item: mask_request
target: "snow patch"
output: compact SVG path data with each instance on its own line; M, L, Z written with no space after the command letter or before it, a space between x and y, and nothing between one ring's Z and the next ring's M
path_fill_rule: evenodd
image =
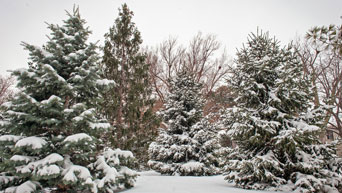
M0 137L0 141L3 142L16 142L24 137L20 136L10 135L3 135L1 136Z
M46 165L39 169L40 170L36 173L41 176L52 175L59 174L61 171L60 167L56 166L58 165L52 164L54 165Z
M106 79L100 79L102 80L98 80L97 79L96 84L102 86L106 86L111 84L115 84L115 81Z
M56 153L53 153L49 155L42 160L40 161L44 164L50 164L63 161L64 159L62 156Z
M34 160L35 158L36 157L27 156L19 155L15 155L11 157L10 160L12 161L19 162L23 162L27 163Z
M65 159L62 156L56 153L53 153L44 158L44 159L33 162L30 162L29 164L22 166L18 166L16 169L18 173L28 173L37 172L37 174L42 175L51 175L55 174L60 173L60 171L59 167L54 163L61 162Z
M63 180L71 182L75 182L78 181L78 178L83 179L85 182L88 178L91 179L91 175L88 169L82 166L76 165L72 165L64 172L63 176L64 174Z
M297 129L303 132L311 132L318 131L321 129L318 126L312 125L307 124L305 121L300 120L298 121L293 121L291 122L294 126Z
M77 133L79 134L75 134L67 137L63 140L64 144L66 142L78 142L78 141L86 139L87 140L92 141L92 138L88 135L85 133Z
M10 110L6 111L6 113L10 115L21 116L25 116L28 114L21 112L17 112Z
M75 111L72 109L64 109L63 112L68 113L73 113Z
M36 192L37 188L40 186L38 182L28 181L26 181L26 182L18 186L15 190L16 193L27 193ZM7 192L7 188L6 191L4 192Z
M79 75L77 75L72 78L75 80L82 80L82 77Z
M122 166L120 170L120 174L129 175L127 176L132 176L137 175L137 171L136 173L135 171L130 169L130 168L123 166Z
M57 74L57 73L54 68L50 65L48 64L44 64L44 66L43 67L48 71L52 73L54 74L52 75L55 75L59 81L64 82L66 82L64 78Z
M39 149L43 147L43 146L47 144L47 143L43 138L39 137L31 136L32 137L27 137L19 140L15 145L15 147L31 146L32 149Z
M111 127L112 126L108 123L90 123L90 127L93 129L107 129Z
M41 101L42 104L48 104L55 100L57 100L57 101L61 100L61 98L57 96L53 95L49 97L49 99Z
M222 175L212 176L203 176L199 177L189 176L168 176L162 175L153 171L148 171L146 172L140 172L140 177L136 179L138 180L134 188L125 191L125 193L188 193L282 193L280 192L267 191L255 190L248 190L240 188L236 188L233 183L227 183L227 182Z
M98 159L95 164L97 170L102 170L104 174L104 177L101 179L96 181L97 187L102 188L105 184L109 182L110 183L115 183L116 181L116 179L119 175L117 171L114 167L111 167L107 164L104 156L99 156Z
M17 179L19 178L15 176L8 176L0 175L0 184L7 184Z
M96 109L92 108L90 109L89 109L83 112L78 116L73 118L74 121L78 122L84 120L84 117L88 116L93 114L95 110Z
M115 154L119 156L121 156L125 158L134 158L133 153L131 151L127 151L119 149L114 149L116 150L108 150L107 153L111 154Z
M202 169L204 166L204 164L199 162L191 161L187 163L186 163L181 166L182 169L189 172L194 171L196 171Z
M37 50L39 50L44 57L54 57L52 56L54 55L49 52L45 50L38 46L34 46L36 45L32 46Z
M8 108L12 106L12 102L8 101L10 102L5 102L0 106L6 107L4 108Z

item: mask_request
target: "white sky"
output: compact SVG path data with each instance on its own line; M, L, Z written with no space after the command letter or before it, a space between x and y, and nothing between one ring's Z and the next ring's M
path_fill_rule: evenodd
M82 18L86 20L93 33L90 37L90 42L100 40L101 45L104 40L103 35L108 32L109 27L113 25L114 21L118 14L118 8L126 2L135 15L133 19L142 35L144 45L154 46L160 43L171 35L177 37L182 42L186 43L200 31L205 34L209 33L217 35L218 40L226 47L229 54L233 57L237 48L241 47L250 32L256 32L257 27L277 37L284 44L295 38L296 35L304 35L311 27L325 25L342 23L342 0L125 0L9 0L0 0L0 75L8 75L8 70L27 67L28 52L20 46L21 40L41 47L47 40L46 35L50 34L45 23L62 24L62 20L67 18L65 10L72 11L73 5L79 5Z

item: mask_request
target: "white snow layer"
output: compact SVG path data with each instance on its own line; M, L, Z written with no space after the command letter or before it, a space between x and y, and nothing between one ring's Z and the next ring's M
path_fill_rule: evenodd
M116 83L112 80L104 79L100 79L102 80L98 80L97 79L96 84L102 86L106 86L111 84L115 84Z
M77 122L85 120L84 119L84 117L89 116L91 116L95 111L95 109L93 108L86 110L83 112L78 116L73 118L73 120ZM78 106L78 105L74 107L72 108L77 108Z
M43 147L43 146L47 144L47 143L43 138L39 137L31 136L32 137L27 137L19 140L15 145L15 147L30 146L31 146L32 149L39 149Z
M39 184L37 182L27 181L26 182L20 185L16 188L14 192L17 193L27 193L36 192L37 186L39 186ZM7 188L6 191L4 192L7 192Z
M63 142L77 142L81 140L88 139L86 140L92 141L92 138L88 135L85 133L80 133L76 134L66 137Z
M60 97L53 95L49 97L49 99L41 101L42 104L48 104L55 100L59 101L62 99Z
M64 173L64 174L63 180L74 182L78 181L78 178L82 179L87 182L88 178L91 179L91 175L88 169L82 166L76 165L71 165Z
M57 174L61 172L60 168L56 165L55 164L55 163L63 161L64 159L62 156L56 153L52 153L43 159L34 162L30 162L29 164L22 166L17 167L17 172L22 173L27 173L36 172L38 175L43 176L47 176ZM18 157L12 157L13 159L17 159L18 160L22 158Z
M108 123L90 123L90 127L93 129L107 129L111 127L112 126Z
M65 79L58 74L57 73L54 68L50 65L48 64L44 64L43 67L48 71L49 71L55 75L58 80L58 81L65 82L66 82Z
M194 177L192 176L161 176L160 174L153 171L149 171L147 172L141 172L140 175L137 179L136 185L131 189L125 191L125 193L276 193L269 191L257 191L235 188L233 184L225 181L223 175L213 176ZM277 193L282 193L278 191Z
M0 136L0 141L4 142L7 141L16 142L22 138L24 138L22 136L8 135L4 135Z
M58 165L52 164L54 165L48 165L44 166L38 170L37 174L41 176L47 176L57 174L59 174L61 171L60 167L56 166Z
M299 131L306 132L310 132L319 131L320 129L319 127L314 125L310 125L305 122L301 120L297 121L292 121L292 123Z
M42 164L49 164L59 162L64 160L64 158L60 155L56 153L53 153L49 155L42 160L40 160L44 163Z
M131 151L127 151L119 149L116 149L114 150L109 151L108 149L107 153L111 154L109 153L115 154L119 156L121 156L125 158L134 158L133 153Z
M182 165L181 168L186 171L191 172L191 171L195 171L199 170L204 167L204 164L199 162L191 161L189 162L188 162Z
M111 167L106 163L105 158L104 156L100 156L95 164L97 170L102 170L104 174L104 176L103 178L96 181L96 183L97 187L101 188L103 187L105 183L116 182L116 179L118 176L119 175L117 171L114 167Z
M23 162L27 163L35 159L34 157L28 156L19 155L15 155L11 157L10 160L12 161L19 162Z
M37 50L39 50L44 57L53 57L53 54L44 49L43 49L39 46L35 46L34 44L34 48Z

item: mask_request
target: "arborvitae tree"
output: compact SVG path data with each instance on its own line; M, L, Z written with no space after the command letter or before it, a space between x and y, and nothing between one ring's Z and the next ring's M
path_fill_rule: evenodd
M140 32L132 21L133 13L125 3L119 11L119 17L115 20L115 24L111 27L109 33L105 34L105 39L104 53L102 62L105 78L115 81L115 86L105 96L105 114L112 125L116 127L113 140L114 145L134 152L139 160L146 161L147 149L150 142L157 134L156 127L159 123L155 115L152 110L153 102L149 74L149 64L147 63L145 54L141 53L140 46L142 42Z
M331 190L336 192L341 186L342 179L336 167L334 150L326 145L320 144L317 134L320 130L319 126L322 117L318 109L313 109L311 101L311 89L309 81L303 75L303 70L298 58L291 45L281 48L276 40L269 37L267 33L251 34L245 47L238 51L234 73L229 82L230 89L238 96L235 101L235 107L227 109L224 119L224 124L228 130L227 135L233 138L238 147L227 156L226 175L226 180L235 182L238 187L249 189L280 189L287 187L287 191L296 190L302 192L327 192Z
M103 149L100 135L112 126L99 116L97 108L101 98L100 92L112 82L99 78L98 57L95 44L86 42L90 33L88 28L84 27L85 21L81 19L77 7L68 17L62 26L49 24L48 28L52 31L48 41L42 48L23 42L24 48L28 50L30 54L29 68L17 70L12 73L17 77L20 91L11 102L5 104L6 110L4 114L5 124L2 128L7 135L0 135L0 155L3 160L0 164L0 189L9 192L35 192L40 189L49 191L78 192L111 192L119 188L132 186L136 177L136 173L125 166L133 159L132 152L118 150Z
M219 162L215 154L219 148L219 144L216 136L217 134L216 128L211 125L208 120L203 119L203 106L204 102L200 93L201 85L195 82L192 76L185 71L177 74L176 80L170 80L170 94L166 100L165 109L161 113L164 121L167 127L166 129L160 129L160 133L155 142L151 143L149 150L150 160L148 163L151 168L163 174L174 175L191 175L196 176L217 174L219 172L218 168Z

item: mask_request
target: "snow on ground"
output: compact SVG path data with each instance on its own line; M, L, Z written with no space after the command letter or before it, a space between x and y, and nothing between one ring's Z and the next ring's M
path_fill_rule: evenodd
M191 177L187 176L161 176L160 174L153 171L149 171L145 172L141 172L137 179L136 186L128 190L122 191L122 193L272 193L274 192L246 190L237 188L232 184L225 181L223 175L217 176Z

